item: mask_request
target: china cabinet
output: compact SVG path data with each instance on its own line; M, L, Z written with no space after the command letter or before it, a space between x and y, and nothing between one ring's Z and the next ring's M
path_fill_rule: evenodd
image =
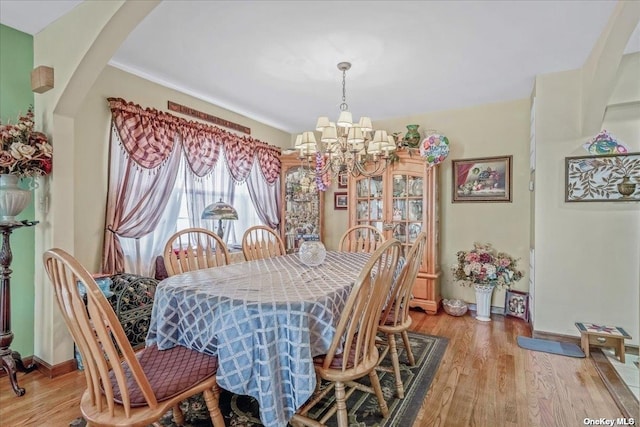
M313 176L306 173L297 154L281 155L281 192L282 196L281 219L281 234L287 254L298 252L301 244L306 240L322 240L322 232L323 192L318 191Z
M416 151L411 156L407 150L398 152L399 160L389 165L381 174L370 177L360 176L356 177L350 176L348 192L349 227L362 224L371 225L379 229L386 238L396 238L402 243L405 256L420 232L425 231L428 236L427 243L419 272L413 287L413 297L409 306L420 308L431 314L437 313L441 300L439 282L440 273L439 260L438 166L429 168Z

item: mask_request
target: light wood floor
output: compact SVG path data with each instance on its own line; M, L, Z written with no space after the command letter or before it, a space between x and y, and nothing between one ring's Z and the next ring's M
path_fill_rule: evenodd
M525 427L582 426L586 418L598 419L603 418L614 419L622 416L595 369L591 359L574 358L524 350L517 346L516 339L519 335L530 336L528 326L519 319L494 315L490 323L478 322L468 314L460 318L455 318L443 313L433 317L416 310L412 315L414 322L412 329L416 331L450 338L449 345L413 427L434 426L475 426L479 427L510 426ZM85 386L83 373L76 371L51 380L36 372L18 375L20 385L28 391L23 397L15 397L6 377L0 378L0 426L41 426L66 427L70 421L81 415L77 402Z

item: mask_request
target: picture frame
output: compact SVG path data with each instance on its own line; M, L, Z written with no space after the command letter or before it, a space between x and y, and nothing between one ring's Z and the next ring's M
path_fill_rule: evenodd
M346 172L341 172L338 174L337 181L337 187L340 188L347 188L348 186L348 173Z
M452 160L452 203L465 202L512 202L512 155L464 159Z
M507 290L505 297L505 315L519 318L528 321L529 317L529 295L527 292L523 292L514 290Z
M348 207L348 193L346 192L338 192L334 193L334 209L337 210L346 210Z
M565 157L565 202L635 202L640 201L640 152L603 155L593 155Z

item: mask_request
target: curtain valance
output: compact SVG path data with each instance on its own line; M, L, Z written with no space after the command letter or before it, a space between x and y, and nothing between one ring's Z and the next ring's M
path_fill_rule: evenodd
M190 169L196 176L201 177L211 173L217 162L222 148L231 174L235 181L242 182L246 180L256 158L259 163L261 172L268 183L273 185L280 175L280 148L268 144L248 136L240 136L217 127L183 119L152 108L145 108L120 98L108 98L109 107L112 113L113 120L124 149L135 163L144 168L154 169L167 159L174 148L176 133L181 136L180 142Z

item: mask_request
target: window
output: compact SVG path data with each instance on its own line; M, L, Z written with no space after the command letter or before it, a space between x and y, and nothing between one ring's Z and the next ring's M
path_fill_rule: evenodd
M231 247L240 247L243 234L249 227L256 225L263 225L254 207L250 197L246 183L236 184L233 193L233 203L229 203L230 198L228 193L217 189L213 191L204 191L200 193L207 201L207 205L215 202L221 199L232 205L238 213L238 221L223 221L222 224L226 243ZM176 223L176 231L188 228L193 226L189 218L187 196L183 185L182 188L183 194L181 201L178 217ZM200 224L201 227L217 232L217 221L207 220L202 220Z
M155 268L155 260L158 255L162 255L164 246L171 235L177 231L192 227L201 227L217 232L217 221L207 220L201 220L200 216L205 207L221 198L235 208L238 213L238 221L223 221L224 239L230 248L239 249L244 231L248 228L255 225L262 225L250 197L246 183L237 184L231 179L225 161L221 158L212 174L203 178L194 178L191 173L185 173L185 161L181 162L175 185L159 223L154 231L138 239L119 237L125 258L125 271L132 272L143 275L152 276ZM190 218L189 211L189 205L193 206L194 213ZM189 201L188 193L193 195Z

